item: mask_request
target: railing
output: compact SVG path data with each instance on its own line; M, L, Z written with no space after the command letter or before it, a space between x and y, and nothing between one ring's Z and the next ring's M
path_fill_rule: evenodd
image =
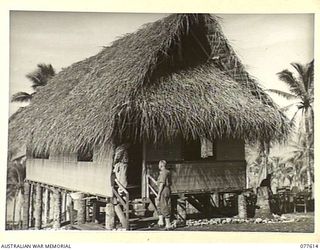
M150 198L150 191L156 196L158 195L157 191L153 188L151 183L155 184L157 187L157 183L156 181L153 177L148 174L146 175L147 191L147 198Z
M128 225L129 219L129 193L123 185L116 179L115 178L115 183L119 186L117 187L121 187L121 188L125 194L126 195L124 197L119 194L117 190L116 190L114 186L112 186L112 189L113 193L117 199L123 207L125 215L125 217L127 225ZM124 198L125 197L125 200Z

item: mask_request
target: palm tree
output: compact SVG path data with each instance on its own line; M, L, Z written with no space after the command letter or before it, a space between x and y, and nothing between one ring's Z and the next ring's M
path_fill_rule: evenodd
M249 146L246 147L246 160L248 165L247 169L247 173L249 178L250 184L250 186L259 187L259 186L261 182L267 175L270 171L271 170L271 166L269 161L270 155L270 147L271 147L270 143L259 142L257 144Z
M284 108L283 110L287 110L291 107L295 105L296 110L291 120L291 124L294 124L295 119L298 113L301 112L304 123L304 126L299 128L305 131L306 154L305 155L305 163L307 171L307 182L309 186L311 185L312 157L310 148L311 148L313 144L314 122L314 112L313 108L314 96L314 62L313 60L305 65L297 63L291 63L291 65L295 70L297 74L297 77L294 76L292 72L286 69L278 73L279 79L286 83L289 87L289 92L282 91L275 89L269 89L268 91L279 95L289 100L293 100L298 101Z
M26 177L26 168L25 161L19 162L21 161L9 161L7 171L7 184L6 197L8 202L9 200L13 201L13 209L12 220L13 226L15 222L16 206L17 202L19 205L18 209L19 213L18 213L20 216L23 201L24 181ZM20 218L21 220L21 215Z
M260 152L259 147L256 143L256 145L247 145L245 149L246 151L245 156L246 154L247 167L248 187L258 187L259 185L258 180L259 182L259 174L262 164L262 160L263 162Z
M55 71L52 66L51 64L38 64L36 70L26 75L27 78L32 82L32 86L31 86L34 91L34 92L30 94L26 92L18 92L12 95L11 102L27 102L31 100L39 87L45 86L48 82L50 78L51 78L55 75Z
M293 167L288 161L288 160L282 157L276 156L272 156L274 157L270 157L270 163L272 170L273 175L273 180L276 184L277 188L279 188L283 186L286 180L288 180L291 188L295 175L294 169Z
M306 174L309 170L307 165L303 164L305 163L306 155L310 155L310 161L311 165L313 165L314 159L314 152L313 145L307 146L306 141L306 137L302 132L302 135L299 135L296 141L291 142L289 146L290 146L292 150L291 151L288 155L286 159L287 164L288 164L292 167L295 174L295 177L294 182L299 185L303 186L306 181L308 184L308 174ZM311 168L310 171L310 177L313 182L313 168Z

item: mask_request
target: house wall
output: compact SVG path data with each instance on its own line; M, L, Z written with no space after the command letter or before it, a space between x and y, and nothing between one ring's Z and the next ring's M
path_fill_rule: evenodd
M159 160L164 159L168 161L172 168L173 191L177 192L202 190L235 189L245 188L246 176L246 164L244 160L244 142L239 140L228 140L216 140L213 145L214 155L212 158L193 161L185 161L183 154L184 152L182 140L178 140L174 143L155 147L150 144L146 146L146 158L147 166L156 179L158 170L157 163ZM70 190L93 194L103 196L112 196L112 193L110 180L112 169L113 146L108 145L103 148L95 148L92 162L77 162L77 154L61 154L52 152L48 159L27 159L27 179L33 181L60 187Z
M213 151L213 155L214 156L202 159L200 152L195 153L199 156L197 159L187 160L189 156L193 154L192 150L200 151L200 143L195 147L196 143L186 150L186 145L180 141L174 144L156 148L151 146L147 147L147 168L149 173L156 179L159 172L157 161L163 159L167 161L172 175L172 192L174 193L197 192L231 190L237 190L246 188L246 169L244 140L226 139L216 139L210 147ZM208 150L203 146L201 150Z
M172 185L171 186L172 193L184 193L216 191L239 190L246 187L246 161L214 161L212 162L189 162L168 164L171 174ZM149 174L156 179L158 178L159 170L156 164L148 164L147 166Z
M55 153L51 153L49 159L27 159L27 180L34 181L64 188L69 190L82 192L102 196L111 196L112 194L110 178L112 170L113 146L108 145L102 149L95 149L95 155L92 162L77 162L77 154L66 154L64 155Z
M147 144L146 151L146 158L147 162L151 162L155 161L166 160L167 162L172 161L182 161L187 160L194 151L200 151L195 153L198 154L200 159L201 154L200 149L200 144L194 143L191 146L190 142L188 148L186 143L183 143L181 139L177 139L174 143L168 143L156 146L152 144ZM245 160L245 144L243 140L231 139L224 139L214 139L213 146L213 155L212 159L218 161L234 161ZM202 147L202 151L207 149Z
M215 160L220 161L245 160L245 144L243 140L231 139L218 139L214 141L213 148L214 152Z
M146 160L149 161L158 161L162 160L171 161L179 161L183 160L183 154L182 149L183 151L182 144L182 140L178 139L173 143L168 143L157 145L151 144L153 143L148 143L146 147Z

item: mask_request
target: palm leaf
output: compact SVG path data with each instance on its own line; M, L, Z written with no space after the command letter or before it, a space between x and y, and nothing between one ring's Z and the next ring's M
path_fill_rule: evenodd
M26 76L33 84L32 83L32 88L35 89L40 86L45 86L50 78L54 76L55 75L55 71L52 66L51 64L45 65L47 64L38 64L37 66L38 68L34 71L30 73L29 72Z
M303 64L297 63L291 63L291 65L297 72L299 76L299 80L302 82L305 82L306 69L305 66L301 65Z
M312 60L308 65L307 63L306 78L305 82L306 90L311 94L311 98L313 97L314 81L314 60Z
M283 91L275 89L268 89L265 91L268 91L272 93L274 93L289 100L297 99L298 98L294 95L290 93Z
M26 92L20 92L13 94L11 98L11 102L27 102L31 100L32 98L32 94L30 94Z
M294 105L296 105L296 103L291 103L293 104L290 104L284 107L280 108L280 111L285 112L286 112Z
M301 109L297 109L290 121L290 123L289 123L291 127L293 127L295 123L295 119L297 114L300 110Z
M299 82L293 75L290 71L286 69L276 74L278 75L280 80L284 82L290 87L290 91L296 95L297 97L301 98L304 96L305 90L303 85L299 83Z

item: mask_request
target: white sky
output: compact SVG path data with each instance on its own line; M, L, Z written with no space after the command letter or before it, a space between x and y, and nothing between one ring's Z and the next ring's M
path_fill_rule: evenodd
M11 12L10 19L10 95L19 91L31 92L30 81L24 76L35 69L38 63L51 63L57 72L75 62L82 60L99 52L103 46L109 45L112 41L123 34L133 32L147 22L152 22L166 16L166 14L137 14L83 13L61 12ZM313 59L313 43L314 17L310 14L280 14L276 15L266 14L216 14L222 18L221 25L226 36L246 67L250 74L257 78L261 85L266 88L286 89L284 84L278 80L276 73L289 67L291 62L308 63ZM274 100L282 107L288 103L281 98L275 96ZM14 112L21 104L10 104L10 115Z

